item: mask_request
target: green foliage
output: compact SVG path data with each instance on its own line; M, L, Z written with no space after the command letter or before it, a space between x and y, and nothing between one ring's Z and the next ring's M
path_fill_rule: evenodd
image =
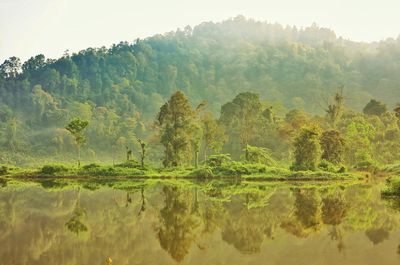
M239 93L232 101L225 104L221 107L221 112L220 121L227 129L231 146L230 148L231 152L235 155L239 154L242 149L255 140L258 135L257 129L261 127L262 107L260 100L259 94L247 92Z
M330 162L330 163L337 164L342 163L344 159L345 145L345 141L343 137L341 135L339 131L333 130L329 130L331 131L327 131L323 132L320 141L321 146L322 150L322 159L323 159Z
M386 188L387 189L383 190L382 194L388 196L399 196L400 194L400 177L396 176L397 177L392 177L387 179L386 182Z
M372 160L372 147L371 143L374 138L376 134L376 130L363 116L357 116L350 119L345 129L346 147L346 159L347 163L351 166L361 162L361 163L368 160Z
M74 137L78 152L78 168L80 165L80 161L81 151L80 153L81 148L86 142L86 137L84 133L84 131L89 124L89 122L87 121L82 120L79 118L73 118L67 125L65 129L71 133Z
M67 172L69 170L66 166L62 165L44 165L41 169L40 173L48 175L54 175Z
M196 169L190 173L190 176L195 177L199 179L209 179L214 177L214 174L211 167L202 167L204 168L200 168Z
M239 162L233 161L233 162L225 164L223 164L214 168L213 167L213 171L217 176L232 177L246 175L259 174L266 173L268 168L266 165L260 164L246 164Z
M244 151L245 153L246 162L254 164L264 164L269 166L273 166L277 164L276 163L273 158L272 158L269 150L265 148L247 145Z
M180 166L186 164L190 164L191 161L193 148L191 142L195 136L197 129L195 126L195 113L186 97L182 92L178 91L171 96L170 100L161 107L157 117L157 121L160 128L161 138L161 142L165 149L165 155L163 163L165 167L176 166Z
M124 161L128 150L140 155L137 160L146 157L146 163L159 166L163 148L165 152L164 162L166 166L196 165L199 156L207 160L209 155L228 152L237 161L246 145L270 150L270 154L282 164L291 164L292 144L302 127L316 124L325 129L335 129L346 142L344 155L340 139L333 135L321 143L323 151L322 158L336 164L344 163L349 168L372 168L375 164L392 163L400 158L399 152L393 152L400 148L399 125L400 109L396 106L393 113L387 112L387 106L395 107L400 94L394 87L398 87L400 67L396 60L400 44L399 40L389 40L373 44L362 44L338 39L332 31L315 26L299 30L237 17L220 23L203 23L195 28L127 43L116 44L109 48L91 48L53 60L38 54L23 63L16 57L9 58L0 67L0 163L27 165L47 161L72 161L74 151L77 146L79 165L81 148L86 141L88 148L81 153L86 163L101 162ZM295 148L295 169L315 168L318 163L301 161L314 159L299 154L301 148ZM155 137L151 121L159 109L158 123L162 139ZM326 116L322 117L319 97L328 98L336 90L335 96L326 104ZM314 141L309 147L313 157L319 151ZM362 110L365 105L364 115L351 110ZM200 104L197 110L189 102ZM371 98L379 98L382 102L372 100L365 106ZM142 139L146 149L135 139ZM257 158L249 162L264 162ZM205 112L204 99L208 102Z
M3 165L1 165L0 168L0 175L6 175L8 172L8 167Z
M89 164L82 166L82 169L85 170L91 170L96 169L100 167L100 165L95 163L90 163L92 164Z
M291 168L294 170L316 170L321 156L321 149L319 139L319 131L315 128L303 128L299 135L296 139L294 144L295 148L295 161Z
M128 168L142 168L141 163L138 162L133 160L129 160L131 161L127 161L123 163L117 164L116 163L115 167Z
M224 164L230 164L232 160L229 154L219 154L217 155L213 155L209 157L208 158L205 163L209 166L212 167L218 167L223 165Z
M79 146L81 146L86 142L86 138L83 132L85 130L89 123L88 121L84 121L79 118L74 118L67 124L66 129L67 130L75 137L76 144Z
M374 99L371 99L369 103L364 107L363 112L364 114L369 115L374 115L379 116L386 112L387 110L387 106L383 103Z
M346 167L343 165L338 164L336 163L334 164L329 161L322 159L318 166L319 169L327 172L338 173L345 173L346 171Z

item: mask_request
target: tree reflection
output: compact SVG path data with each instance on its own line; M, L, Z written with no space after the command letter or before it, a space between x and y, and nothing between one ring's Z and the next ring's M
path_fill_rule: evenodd
M183 260L196 238L195 231L194 231L199 225L199 223L197 211L194 211L194 205L193 201L195 200L192 193L177 186L163 186L163 192L165 199L165 204L163 209L161 209L159 218L160 220L160 225L158 228L158 237L161 247L169 253L173 259L179 262Z
M324 224L333 225L339 225L347 214L348 206L344 199L342 194L338 194L334 194L327 197L322 200L322 220Z
M331 225L333 226L329 233L332 240L337 241L337 248L340 253L344 250L345 246L343 242L343 232L340 226L339 226L342 222L346 215L348 210L348 205L345 200L342 192L335 192L337 193L330 194L322 200L322 220L324 224Z
M293 193L295 196L294 210L293 214L288 221L282 222L281 227L290 233L298 237L305 238L311 233L319 230L321 226L321 200L318 192L314 189L294 189Z
M144 192L144 188L142 185L141 190L141 204L138 215L139 217L146 209L146 202Z
M0 178L0 187L6 187L7 185L7 180L2 178Z
M83 232L86 232L88 229L86 225L82 223L82 218L87 215L85 209L80 206L80 189L78 189L78 194L77 199L73 213L72 217L68 220L65 224L68 230L78 235Z
M238 250L243 253L247 253L247 254L260 252L262 243L266 237L273 239L274 222L276 221L272 215L278 216L275 214L269 215L265 205L268 200L273 193L269 191L261 191L256 189L250 192L247 192L240 197L238 201L231 203L228 208L228 215L224 226L222 229L222 239L226 242L233 245Z
M260 216L258 211L246 210L240 214L237 219L228 219L224 228L222 232L222 239L228 243L233 245L236 249L243 253L256 253L260 252L260 249L264 239L264 223L259 221Z
M222 204L222 203L211 201L209 201L205 203L205 205L203 217L204 228L203 232L206 233L211 233L216 230L218 226L220 226L223 221L224 217L225 209Z
M385 240L389 238L389 231L383 228L374 228L372 229L368 229L365 233L369 240L375 245L376 245L383 242Z

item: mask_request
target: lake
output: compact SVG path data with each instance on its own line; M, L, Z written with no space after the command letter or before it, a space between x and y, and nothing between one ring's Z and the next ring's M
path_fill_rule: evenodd
M0 182L0 265L82 265L107 264L107 259L112 259L112 265L145 264L285 264L307 265L318 264L349 264L353 265L380 264L400 264L400 200L382 200L380 193L381 185L364 183L333 184L323 183L263 183L214 181L207 182L140 180L83 182L62 180L58 181L47 180L39 183L29 182Z

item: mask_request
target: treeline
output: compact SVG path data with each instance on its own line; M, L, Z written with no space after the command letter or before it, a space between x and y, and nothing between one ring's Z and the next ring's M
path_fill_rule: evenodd
M110 159L122 149L136 141L136 137L145 138L152 134L154 115L171 94L178 90L186 94L193 104L199 104L206 99L208 103L207 111L216 116L220 114L220 106L241 92L250 91L260 94L263 106L274 106L276 114L282 116L291 109L304 110L309 113L322 115L323 111L321 102L339 86L345 85L348 108L361 110L371 98L386 102L390 109L394 107L400 94L398 88L400 83L398 58L400 54L400 41L391 39L378 43L368 44L356 43L337 38L333 31L313 25L304 29L300 29L250 20L240 16L220 23L204 23L194 27L127 43L121 43L110 48L92 48L73 54L66 54L57 60L47 59L42 55L35 56L23 63L16 57L9 58L0 67L0 138L1 162L27 162L30 157L50 157L60 160L70 157L74 149L74 142L64 127L74 116L89 121L87 148L84 155L87 160ZM229 140L223 147L236 154L241 149ZM156 161L163 159L155 152L147 158ZM268 146L273 144L262 143L258 146ZM275 148L282 145L275 142ZM221 121L225 119L222 112Z
M209 165L213 163L221 163L227 159L241 160L247 163L257 163L272 166L290 164L292 170L322 170L343 172L348 168L352 169L374 171L379 165L393 163L400 159L399 153L394 151L400 149L400 106L391 111L384 103L372 99L364 108L362 113L348 109L345 105L345 97L340 89L327 101L325 115L311 115L302 110L295 109L288 112L283 116L279 116L272 106L263 104L258 94L249 92L240 93L231 101L222 106L219 119L214 118L204 101L194 109L183 93L179 91L173 94L167 103L162 106L157 117L157 123L161 142L164 148L164 166L199 166L199 153L201 160Z

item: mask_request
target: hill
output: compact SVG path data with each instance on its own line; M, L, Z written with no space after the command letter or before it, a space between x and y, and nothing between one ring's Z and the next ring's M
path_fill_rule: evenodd
M256 21L239 16L219 23L209 22L168 33L129 43L123 42L108 48L90 48L74 54L66 54L58 59L47 59L42 55L35 56L23 63L16 57L11 57L0 66L0 114L2 161L24 161L26 156L49 157L57 154L61 157L73 149L71 139L63 128L72 117L78 116L90 121L91 157L101 156L101 152L110 153L114 142L123 139L131 139L133 135L150 136L151 123L160 107L175 90L182 90L195 105L206 99L211 111L218 116L221 105L231 100L240 92L249 91L258 93L264 102L279 106L280 112L296 108L315 114L323 114L324 99L343 86L348 108L360 110L373 98L386 102L392 108L400 99L400 39L390 39L377 43L358 43L338 38L332 30L313 25L303 29Z

